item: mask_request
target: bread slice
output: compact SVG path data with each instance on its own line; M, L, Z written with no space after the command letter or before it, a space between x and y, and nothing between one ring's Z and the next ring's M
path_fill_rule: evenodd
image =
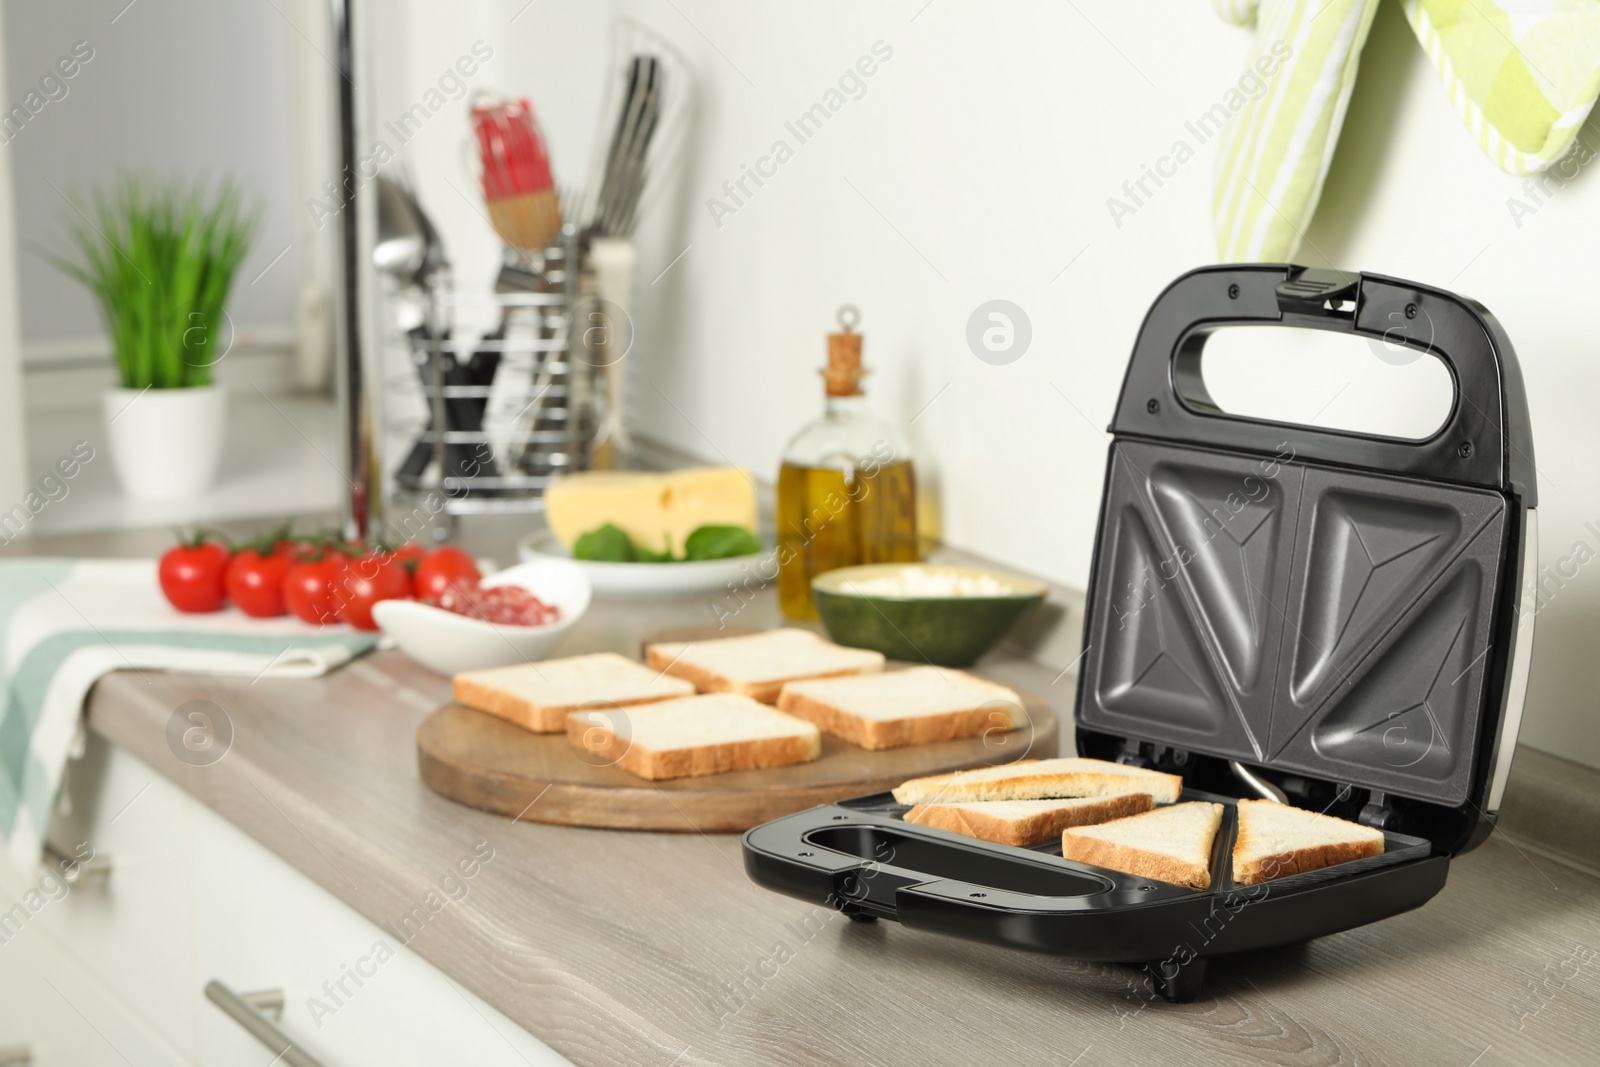
M881 671L886 658L879 652L838 646L807 630L779 629L756 634L691 642L670 642L649 645L646 650L649 666L690 682L701 692L736 692L768 704L775 704L784 683L804 679Z
M1222 805L1208 802L1188 802L1092 826L1069 828L1063 832L1063 857L1117 871L1197 889L1210 887L1212 846L1222 819Z
M1233 879L1240 884L1254 884L1383 853L1385 840L1382 832L1347 820L1265 800L1243 800L1237 801L1238 829L1233 851Z
M1021 760L1009 764L910 780L892 791L896 801L902 804L1102 796L1134 792L1149 792L1157 803L1176 802L1184 786L1180 776L1094 759L1072 757L1040 760Z
M713 774L746 769L779 767L816 759L821 755L821 737L817 727L739 694L711 694L618 709L574 712L566 721L569 742L586 753L643 778L654 780Z
M960 671L926 666L861 675L785 683L777 701L779 709L814 723L823 730L865 749L885 749L978 735L990 730L1011 730L1028 722L1017 692Z
M1154 805L1151 795L1143 793L1129 793L1116 796L1041 800L984 801L967 803L917 805L904 815L905 821L967 835L1006 845L1025 846L1052 839L1069 827L1095 824L1148 811Z
M582 707L626 706L693 695L694 686L614 653L607 652L461 673L454 676L453 695L456 702L500 717L535 733L558 733L565 730L567 714Z

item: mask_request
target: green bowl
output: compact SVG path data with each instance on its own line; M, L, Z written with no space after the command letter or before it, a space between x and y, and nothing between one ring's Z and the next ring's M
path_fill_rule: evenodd
M815 602L823 625L835 643L879 651L892 659L954 667L969 665L995 645L1023 615L1044 599L1048 590L1043 582L981 569L923 564L875 564L843 568L818 575L811 583ZM907 570L926 572L922 577L982 580L1002 586L1004 590L973 595L928 595L882 592L870 588L885 579L902 577Z

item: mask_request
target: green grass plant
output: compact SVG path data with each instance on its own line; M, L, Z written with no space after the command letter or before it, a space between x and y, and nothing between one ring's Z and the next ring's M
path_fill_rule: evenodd
M232 329L224 311L237 270L257 232L258 214L234 182L223 179L212 192L203 181L191 184L176 179L154 183L133 177L121 179L111 190L95 193L88 212L75 209L68 223L75 259L44 251L45 259L90 289L110 336L121 387L130 389L199 387L211 384L213 369L231 341Z

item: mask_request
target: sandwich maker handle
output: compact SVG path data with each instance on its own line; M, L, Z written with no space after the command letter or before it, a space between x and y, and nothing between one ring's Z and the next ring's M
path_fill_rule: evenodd
M1198 269L1179 278L1154 302L1140 329L1111 427L1114 434L1279 454L1286 444L1297 458L1484 487L1517 494L1529 508L1536 505L1533 447L1521 374L1510 342L1495 318L1481 305L1452 293L1378 275L1311 269L1285 264L1226 264ZM1230 415L1218 408L1206 392L1199 368L1206 337L1221 327L1275 325L1348 333L1377 343L1400 344L1441 358L1450 373L1454 393L1448 418L1435 434L1423 441L1377 436Z

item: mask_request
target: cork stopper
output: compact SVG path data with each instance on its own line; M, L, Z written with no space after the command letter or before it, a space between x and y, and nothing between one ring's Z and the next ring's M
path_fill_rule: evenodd
M852 330L860 321L860 312L850 304L840 307L837 318L842 332L828 334L828 364L823 373L826 395L830 397L847 397L861 394L860 379L867 373L862 366L862 336Z

